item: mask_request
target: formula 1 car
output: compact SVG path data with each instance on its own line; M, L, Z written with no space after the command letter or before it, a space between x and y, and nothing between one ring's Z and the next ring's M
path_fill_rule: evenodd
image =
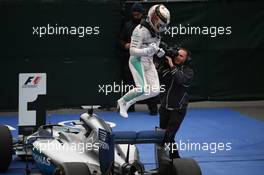
M201 171L197 163L192 159L184 159L180 158L176 159L163 158L159 149L157 163L158 169L146 171L143 164L140 161L139 153L136 144L152 143L157 144L161 143L165 135L165 131L161 130L135 132L131 131L113 132L109 124L92 112L94 110L89 110L88 112L81 115L80 120L72 121L70 125L59 124L49 125L44 125L38 128L36 132L28 136L21 138L16 141L13 140L10 130L5 126L0 126L0 172L6 172L12 160L12 155L15 154L25 160L32 159L36 164L42 174L65 175L71 175L75 174L82 175L96 175L100 174L107 175L118 174L116 175L157 174L165 174L160 171L166 169L170 174L185 175L200 175ZM26 174L30 174L30 170L27 165Z

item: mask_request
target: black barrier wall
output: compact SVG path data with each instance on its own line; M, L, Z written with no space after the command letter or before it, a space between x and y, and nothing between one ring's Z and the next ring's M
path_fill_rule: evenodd
M48 84L48 107L58 107L79 106L83 104L114 104L120 93L111 93L107 94L102 92L107 84L120 83L120 61L117 43L117 39L124 13L127 17L130 12L130 2L124 5L117 1L112 2L38 3L6 2L0 2L1 28L1 51L0 77L1 75L0 105L1 109L17 108L18 96L18 72L47 72ZM193 100L251 100L264 98L263 68L264 27L263 18L264 3L260 2L177 2L165 3L171 12L171 24L162 39L171 44L177 43L192 50L192 56L194 61L195 77L191 93ZM145 3L145 8L151 7L152 3ZM59 27L63 28L64 33L59 32Z
M120 29L121 13L120 3L103 3L99 2L75 3L17 3L2 3L0 12L2 17L4 16L5 31L1 33L1 50L5 51L1 55L2 61L0 70L1 72L1 79L3 82L1 88L1 108L16 108L18 99L18 73L23 72L47 72L47 82L48 86L47 90L49 107L76 106L83 104L99 104L110 103L117 98L117 94L105 95L99 92L99 85L110 84L119 81L119 60L116 47L116 41ZM46 35L41 35L40 28L43 30L50 28L54 34ZM68 32L65 30L64 34L54 31L60 27L67 28ZM38 27L39 31L34 33L34 29ZM87 34L84 35L84 29Z

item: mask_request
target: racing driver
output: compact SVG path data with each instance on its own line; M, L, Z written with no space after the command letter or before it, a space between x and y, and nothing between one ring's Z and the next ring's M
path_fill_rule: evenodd
M131 39L130 51L129 66L131 72L136 86L128 92L122 97L118 101L119 111L121 116L126 118L128 117L127 110L130 106L134 104L138 101L150 98L156 96L160 93L160 85L158 76L157 71L153 62L153 56L156 54L159 58L163 57L165 53L163 49L159 48L160 40L160 33L165 31L166 26L170 23L170 12L163 4L158 4L153 6L149 9L148 14L146 20L143 19L139 25L135 28L132 34Z

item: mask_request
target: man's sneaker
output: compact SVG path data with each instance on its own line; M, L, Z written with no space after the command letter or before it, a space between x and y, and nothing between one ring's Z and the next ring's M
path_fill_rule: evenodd
M122 117L127 118L128 118L127 110L126 105L126 103L123 98L122 98L118 100L119 112Z

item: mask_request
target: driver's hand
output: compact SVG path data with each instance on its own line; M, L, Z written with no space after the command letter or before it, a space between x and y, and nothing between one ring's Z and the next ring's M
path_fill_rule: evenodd
M155 44L157 43L151 43L148 47L147 49L147 53L149 57L151 57L155 54L157 53L160 48Z
M165 51L161 48L159 48L158 52L155 54L160 58L161 58L165 55Z

